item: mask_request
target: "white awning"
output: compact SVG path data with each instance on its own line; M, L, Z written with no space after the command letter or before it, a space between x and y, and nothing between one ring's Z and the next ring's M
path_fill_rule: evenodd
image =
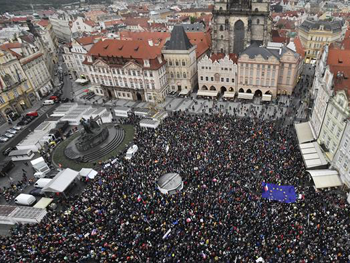
M197 95L200 96L210 96L214 97L218 95L218 91L208 90L198 90L198 91Z
M249 100L253 99L254 95L253 93L243 93L239 92L238 94L238 98L241 99L245 99Z
M86 178L86 177L90 179L94 179L95 177L98 173L98 172L93 169L89 168L82 168L79 173L80 175L81 176Z
M271 101L272 99L272 95L268 94L263 94L262 97L262 101Z
M185 95L189 94L190 90L184 89L180 91L179 95Z
M80 173L71 169L67 168L68 169L63 170L56 175L43 189L44 192L55 192L53 193L60 192L64 192L69 185L76 179L79 174Z
M342 185L338 172L335 170L323 169L325 170L307 170L307 171L311 176L314 182L317 189L333 187L338 187Z
M235 92L225 92L223 96L223 97L230 98L234 98L235 96Z
M300 149L305 165L307 169L314 168L327 165L327 162L319 145L316 141L311 143L307 143L301 144L299 145Z
M316 138L315 134L314 133L310 122L306 122L302 123L296 123L295 125L295 129L296 131L299 144L302 144L306 142L310 142L315 140Z

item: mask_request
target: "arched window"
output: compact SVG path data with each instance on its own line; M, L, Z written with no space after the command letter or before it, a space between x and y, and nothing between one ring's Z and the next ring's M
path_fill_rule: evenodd
M258 12L259 11L258 8L255 8L255 12Z
M185 66L185 62L186 61L182 60L182 66Z
M173 72L170 73L172 79L173 77L174 79L174 75Z
M169 60L169 66L172 66L173 64L171 60Z
M221 39L225 38L223 37L225 36L221 35Z
M176 59L175 65L176 63L176 66L179 66L179 63Z
M257 24L260 24L260 20L258 18L256 21Z
M220 31L223 31L224 30L223 25L220 25Z
M183 76L183 78L186 78L186 73L184 71Z
M177 78L180 78L180 75L178 71L177 76Z
M222 52L220 53L224 53L224 52L222 47L220 51Z

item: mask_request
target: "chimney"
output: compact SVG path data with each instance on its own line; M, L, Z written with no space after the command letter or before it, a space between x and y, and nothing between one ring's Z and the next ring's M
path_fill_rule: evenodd
M148 41L149 46L153 46L153 41L154 40L150 39Z

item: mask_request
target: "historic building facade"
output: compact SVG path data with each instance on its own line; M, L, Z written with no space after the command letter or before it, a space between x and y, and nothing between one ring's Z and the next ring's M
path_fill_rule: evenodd
M238 70L237 77L237 88L239 93L252 93L257 96L262 96L263 94L272 95L272 97L276 97L278 95L291 95L301 73L303 61L301 56L294 51L279 43L269 43L268 47L259 47L256 45L252 45L245 49L239 57L237 65Z
M162 101L165 97L169 89L166 71L166 62L161 53L161 48L156 46L149 46L147 41L137 40L121 40L109 39L95 43L86 55L86 59L83 63L91 81L96 86L101 88L96 89L97 94L103 95L109 99L121 98L123 99L156 102ZM98 91L104 93L98 94Z
M32 105L36 99L31 83L27 80L26 75L22 68L20 63L14 53L7 49L3 47L0 51L0 124L8 121L12 121L16 114L20 114ZM14 48L19 47L19 43L10 43L9 45Z
M272 21L270 17L270 6L269 1L265 0L216 0L213 14L212 49L214 53L232 53L239 54L249 45L254 43L266 45L270 40Z
M221 54L213 54L211 57L205 56L198 62L198 78L199 90L204 90L218 91L224 94L227 92L235 93L236 91L237 59L234 53L229 55Z
M196 46L192 45L184 30L183 26L175 26L171 34L170 40L167 42L162 50L164 57L167 62L167 68L169 79L169 83L171 90L175 91L180 91L185 90L192 91L197 83L197 71L196 50Z

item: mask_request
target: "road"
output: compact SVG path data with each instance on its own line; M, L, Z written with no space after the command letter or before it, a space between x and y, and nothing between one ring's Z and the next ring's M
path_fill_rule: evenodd
M11 139L6 143L4 143L0 145L0 149L1 153L0 154L0 158L1 160L5 160L6 156L3 155L2 152L5 149L9 147L13 147L17 145L19 143L32 131L44 121L48 118L48 116L61 104L56 104L48 106L43 106L44 108L44 114L42 114L31 122L30 124L26 126L16 134L16 136Z

